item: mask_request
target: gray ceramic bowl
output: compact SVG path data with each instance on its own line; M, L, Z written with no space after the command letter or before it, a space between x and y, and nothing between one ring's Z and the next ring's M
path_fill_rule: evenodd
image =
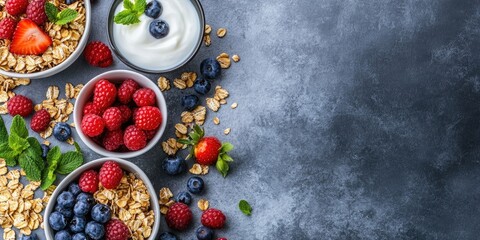
M49 201L45 209L44 216L44 225L45 235L47 240L54 240L54 231L50 227L48 221L49 216L53 212L56 201L57 196L68 187L69 184L75 180L77 180L84 171L91 169L100 169L101 165L108 160L112 160L117 162L121 167L125 171L133 173L144 182L148 190L150 197L151 209L153 210L155 217L154 226L153 224L151 236L147 239L155 239L159 229L160 223L160 209L157 195L155 190L151 182L147 176L139 167L132 163L128 161L119 158L110 157L106 158L101 158L87 163L83 165L71 173L62 180L55 190L51 196Z

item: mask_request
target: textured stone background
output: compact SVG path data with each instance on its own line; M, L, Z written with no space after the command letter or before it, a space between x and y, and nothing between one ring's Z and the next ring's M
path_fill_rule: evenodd
M216 55L223 51L241 56L242 60L224 73L218 82L232 93L228 103L239 102L239 107L235 111L223 106L218 114L209 113L205 130L235 144L236 148L232 154L236 161L228 177L223 180L215 170L206 177L207 192L202 196L210 200L211 206L223 209L228 217L228 227L217 234L232 239L477 239L479 234L480 167L478 159L480 152L479 110L480 92L479 64L480 60L480 2L451 0L347 0L263 1L203 0L207 20L214 28L225 27L229 30L226 39L214 38L211 48L202 48L195 60L180 70L166 76L173 78L185 70L197 70L202 58ZM18 89L18 93L33 94L36 101L40 101L48 85L85 82L106 69L88 67L83 59L79 60L63 73L47 79L34 81L30 87ZM147 172L157 189L168 185L175 193L184 189L187 176L170 177L161 172L160 162L165 156L158 147L143 156L132 160ZM106 13L111 1L98 1L94 6L92 40L106 40ZM179 100L186 92L172 90L165 93L170 111L166 138L173 135L173 125L178 121L181 110ZM244 216L236 209L239 199L247 199L255 208L251 217ZM194 207L195 224L186 232L178 235L189 240L199 223L200 212ZM212 116L219 116L222 125L214 126L211 122ZM114 66L106 70L128 68L116 60ZM87 159L92 160L100 156L86 150ZM225 127L232 127L231 135L224 136L222 132ZM153 81L159 75L148 75ZM161 229L166 229L163 221Z

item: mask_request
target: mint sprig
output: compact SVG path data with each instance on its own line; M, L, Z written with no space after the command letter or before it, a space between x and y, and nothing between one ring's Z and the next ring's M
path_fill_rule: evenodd
M78 13L75 9L66 8L61 11L53 4L49 2L45 2L45 12L49 21L54 23L58 25L64 25L75 20L78 15Z
M240 200L239 203L239 208L241 212L248 216L252 215L251 214L252 208L249 203L245 200Z
M115 23L125 25L129 25L139 23L140 21L139 17L144 13L146 6L146 0L137 0L133 3L129 0L124 0L123 3L124 10L123 10L115 15L114 20Z

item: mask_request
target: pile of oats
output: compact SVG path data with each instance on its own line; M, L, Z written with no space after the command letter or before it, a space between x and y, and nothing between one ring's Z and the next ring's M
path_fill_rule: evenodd
M229 94L229 92L225 89L223 88L219 85L218 84L215 88L215 93L213 98L206 98L206 103L208 108L215 112L219 111L220 105L223 105L227 103L226 98L228 98Z
M154 213L151 208L150 197L147 188L142 180L136 177L132 172L123 176L120 184L116 189L112 190L106 189L101 186L97 192L94 195L95 200L102 204L108 205L111 209L112 215L113 218L117 218L124 222L128 227L131 233L131 238L135 240L142 240L150 237L155 219Z
M16 170L9 171L5 163L4 159L0 159L0 225L4 231L3 235L3 239L15 239L15 232L13 228L17 228L22 235L30 235L32 231L42 227L43 218L41 213L48 202L55 186L52 186L44 192L44 198L34 198L34 192L40 187L40 182L31 182L24 186L20 181L21 176L25 175L24 171Z
M193 164L192 168L189 169L189 172L195 175L204 175L208 174L209 170L209 166L207 165L203 165L196 163L194 164Z
M8 112L6 102L16 94L12 91L12 90L16 88L17 86L26 85L30 84L30 79L24 78L11 78L1 75L0 76L0 114L7 114Z
M71 5L66 5L63 0L49 0L56 6L61 10L67 8L75 9L78 13L77 19L65 25L57 25L50 22L46 22L43 28L46 33L51 37L53 43L41 56L31 55L20 55L9 53L10 40L0 40L0 69L7 71L21 73L30 73L42 71L53 67L65 61L75 50L85 30L86 16L86 11L82 0L77 1ZM0 19L7 17L6 11L2 11L0 14ZM5 5L5 0L0 0L0 8L4 9Z
M203 38L205 46L209 47L211 44L211 38L210 34L212 30L211 26L207 24L205 26L204 34L204 38Z
M166 214L170 206L172 206L175 202L173 198L174 195L173 194L169 188L165 187L163 187L159 192L159 196L160 210L161 214Z

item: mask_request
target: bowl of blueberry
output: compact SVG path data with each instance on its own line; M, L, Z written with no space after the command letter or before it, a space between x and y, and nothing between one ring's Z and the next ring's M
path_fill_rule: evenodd
M133 163L117 158L102 158L87 163L80 167L63 179L51 196L45 209L44 222L45 235L47 240L59 240L70 239L74 240L89 239L113 239L126 240L131 238L138 239L156 239L160 223L160 211L158 199L152 184L143 171ZM135 221L141 221L139 226Z

